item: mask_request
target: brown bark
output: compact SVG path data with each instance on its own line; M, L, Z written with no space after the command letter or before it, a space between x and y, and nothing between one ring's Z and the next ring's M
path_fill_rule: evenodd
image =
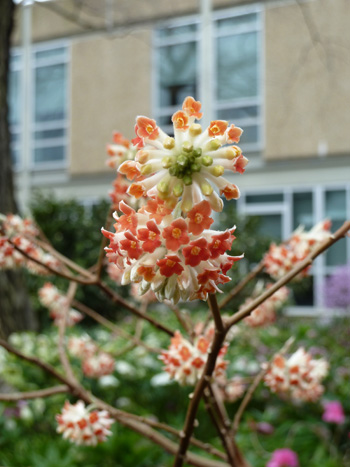
M12 0L1 0L0 3L0 212L5 213L16 212L17 210L14 194L12 167L10 148L10 137L8 119L8 106L7 102L8 84L9 58L11 32L13 28L15 7ZM7 337L11 332L29 329L31 329L36 325L30 307L23 279L23 274L18 271L0 271L0 337Z

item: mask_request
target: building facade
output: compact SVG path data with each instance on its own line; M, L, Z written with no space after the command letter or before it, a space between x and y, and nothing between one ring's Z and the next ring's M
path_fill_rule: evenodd
M84 202L91 202L106 196L114 176L105 165L105 146L111 139L113 130L121 131L126 137L132 138L135 115L146 115L156 119L162 129L170 128L170 117L186 95L192 95L203 102L205 115L231 121L245 130L240 144L250 162L245 174L236 181L243 193L236 206L244 214L262 216L261 230L279 239L287 238L300 223L308 228L326 217L331 219L335 230L350 214L350 29L348 25L348 0L277 0L255 2L231 0L213 1L209 12L207 0L167 2L163 0L87 1L80 12L71 0L58 0L51 3L34 3L31 7L30 60L26 62L20 25L24 23L23 7L19 9L11 64L10 119L13 142L12 146L19 198L23 206L33 188L39 188L63 197L75 197ZM324 279L339 265L350 262L350 238L339 242L317 260L312 272L313 290L301 304L323 306L325 298ZM23 112L23 69L30 92L26 107ZM27 156L23 161L23 122L27 118Z

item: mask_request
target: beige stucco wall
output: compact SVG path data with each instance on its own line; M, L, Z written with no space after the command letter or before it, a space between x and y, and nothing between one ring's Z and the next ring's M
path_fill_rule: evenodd
M72 43L71 52L71 119L70 170L71 174L99 172L106 170L104 162L107 158L105 150L106 143L111 140L113 130L119 130L128 138L134 137L133 127L136 114L150 115L151 63L151 32L147 30L140 30L126 36L116 38L96 37Z
M266 36L265 51L266 89L265 98L266 118L265 122L266 134L266 145L265 156L267 160L314 156L325 151L329 154L350 154L350 77L350 53L349 0L314 0L300 5L294 3L278 7L267 8L265 15L266 21L265 26Z

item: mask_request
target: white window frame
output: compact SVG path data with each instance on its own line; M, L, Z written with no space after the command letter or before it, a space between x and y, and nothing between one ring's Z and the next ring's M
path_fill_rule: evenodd
M258 117L241 120L233 123L244 127L244 124L256 124L258 128L258 139L257 143L247 143L243 144L244 153L261 153L264 146L264 121L263 76L264 52L263 5L259 4L252 5L219 10L214 10L212 14L213 32L212 40L214 45L218 37L230 36L234 34L225 32L218 33L216 25L218 20L241 16L253 13L257 14L257 21L255 27L249 26L242 26L237 33L257 31L258 35L258 48L257 52L258 58L258 95L254 98L246 98L238 100L234 99L228 103L219 103L215 97L217 86L217 80L215 71L216 63L216 56L214 51L213 58L213 87L210 98L212 102L212 107L215 113L209 118L212 120L216 118L219 110L229 108L240 107L243 105L256 105L258 108ZM152 68L153 72L152 81L152 113L156 119L170 115L179 109L175 106L162 107L159 105L160 99L159 92L157 66L157 52L162 47L190 42L196 42L198 54L198 66L196 79L198 92L196 98L202 101L200 80L202 73L201 69L200 52L201 43L200 18L199 14L185 17L159 22L153 33L153 45ZM162 38L158 36L158 30L166 28L174 28L188 25L195 23L198 27L196 32L180 34L169 38ZM162 127L164 131L172 132L171 125Z
M314 225L326 218L325 211L325 200L326 192L331 191L345 191L346 208L346 218L350 218L350 183L346 184L340 184L318 185L312 186L284 187L269 189L250 190L243 193L237 204L238 212L243 215L265 215L278 213L282 215L282 240L288 239L293 230L293 221L292 217L293 213L293 194L298 193L311 192L313 195L313 223ZM333 273L339 266L327 266L325 262L325 254L318 256L315 261L310 272L314 279L313 291L314 293L314 304L313 309L316 307L323 311L325 310L324 297L324 281L325 277ZM284 202L258 203L246 203L246 196L251 195L266 195L269 194L284 194ZM350 237L346 237L346 254L345 263L350 264ZM291 307L291 311L301 308L307 309L307 307Z
M33 44L31 52L31 63L32 105L30 110L30 160L28 169L32 171L63 169L67 168L70 136L69 133L70 108L69 102L70 100L70 72L71 54L70 45L67 40L57 40ZM65 83L66 91L66 114L64 119L47 122L35 122L35 98L36 94L35 83L35 78L36 70L39 68L57 64L64 64L66 68L66 79ZM64 150L63 158L58 161L47 161L35 162L34 157L34 152L36 148L49 148L56 146L63 146ZM43 131L53 129L62 129L65 134L61 137L46 139L43 141L35 141L35 132ZM36 53L41 52L50 51L59 48L64 49L62 54L57 57L36 58ZM10 52L19 57L19 61L12 70L21 72L23 66L21 48L17 47ZM16 171L20 171L23 167L20 153L19 161L14 167ZM18 125L12 126L9 130L20 133L22 123ZM21 150L21 141L17 142L11 147Z

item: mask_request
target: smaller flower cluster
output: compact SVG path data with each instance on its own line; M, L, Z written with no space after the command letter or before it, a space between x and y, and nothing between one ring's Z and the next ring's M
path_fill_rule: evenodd
M114 358L109 354L100 350L90 337L86 336L76 337L78 336L72 336L68 342L68 351L74 356L82 360L82 370L87 377L94 378L98 378L113 373L115 366Z
M313 359L311 355L302 348L300 348L288 358L286 358L278 353L274 358L271 364L268 368L264 380L266 384L273 392L280 393L288 393L293 399L305 401L317 401L323 393L324 387L320 384L328 372L328 362L324 359Z
M63 434L63 438L69 440L78 445L82 445L95 446L99 443L106 441L107 437L113 433L110 430L111 426L114 422L106 410L91 410L91 408L85 406L84 402L79 400L76 404L72 404L66 401L62 410L61 414L56 415L56 419L58 423L57 432Z
M276 312L283 304L288 298L289 293L289 289L286 287L282 287L274 293L270 298L266 300L260 305L256 308L253 311L249 316L244 319L244 322L248 325L252 327L259 327L264 326L270 324L274 322L276 318ZM250 303L258 296L263 292L263 282L259 281L256 286L253 292L252 297L250 297L244 302L240 308L241 309ZM270 288L273 284L266 284L266 289Z
M54 320L54 324L58 325L60 320L64 317L65 311L67 309L68 305L67 297L60 292L53 284L48 282L38 291L39 299L41 304L49 309L50 317ZM66 316L66 326L72 326L79 322L83 319L83 315L75 309L69 307L68 312Z
M39 233L33 222L29 219L22 219L20 216L11 214L6 216L0 215L1 230L4 234L0 236L0 269L13 269L19 267L25 267L33 274L46 275L50 272L43 266L29 259L15 248L16 247L37 261L54 269L60 269L60 264L58 260L38 246L32 241Z
M171 338L171 343L168 350L163 352L159 358L165 363L165 371L168 372L171 378L177 381L182 385L189 385L193 386L200 378L206 363L213 338L214 332L214 328L210 325L202 334L195 337L193 344L183 337L179 331L176 331L173 338ZM221 349L218 356L213 374L214 378L220 378L224 376L227 365L227 361L224 360L228 345L226 342Z
M297 264L304 259L317 248L320 244L331 236L330 228L332 223L328 220L326 220L313 227L309 232L305 232L303 227L299 227L292 235L289 241L282 245L271 244L270 248L264 259L265 269L270 276L277 280L285 275ZM308 267L297 276L299 279L308 274Z
M103 234L111 241L106 250L109 261L118 265L124 271L122 279L123 285L133 282L139 283L139 292L141 296L151 288L160 301L167 299L177 303L181 297L184 300L199 298L205 300L208 294L220 291L217 286L231 280L226 274L234 262L242 258L227 255L225 251L230 250L234 238L233 234L235 227L224 232L208 230L213 221L209 202L204 200L192 208L188 213L186 218L175 218L172 213L172 209L167 207L164 201L151 199L141 208L137 212L124 203L120 203L119 208L124 214L119 218L115 212L115 233L102 229Z

